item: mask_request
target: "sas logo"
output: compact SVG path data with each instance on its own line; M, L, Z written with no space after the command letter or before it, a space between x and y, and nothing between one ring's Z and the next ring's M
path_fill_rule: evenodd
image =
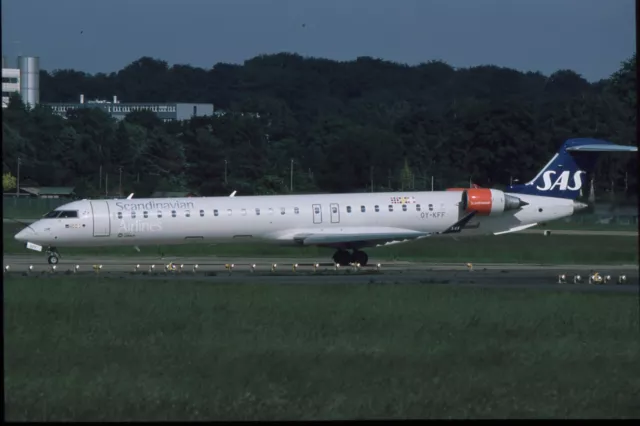
M563 191L566 190L578 190L582 188L582 180L581 175L585 173L584 171L576 171L571 178L571 171L563 171L559 176L555 176L557 172L553 170L545 171L542 177L544 184L543 186L536 186L537 189L543 191L548 191L557 188ZM573 179L573 185L570 186L570 180Z

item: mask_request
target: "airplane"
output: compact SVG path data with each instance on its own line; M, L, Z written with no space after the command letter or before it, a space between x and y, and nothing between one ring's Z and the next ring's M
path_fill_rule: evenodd
M599 152L636 152L638 147L617 145L608 141L588 138L568 139L538 174L528 183L510 186L504 191L488 188L452 188L440 191L253 196L237 196L235 191L227 197L148 198L104 199L80 200L61 205L15 235L15 239L24 243L28 249L42 252L45 246L49 264L58 264L60 255L57 247L85 247L130 246L138 250L140 246L162 245L240 243L259 241L282 245L303 246L313 245L335 249L333 261L341 265L356 263L367 266L368 254L361 249L408 242L428 238L498 235L520 231L541 223L568 217L588 206L577 200L585 173L592 173Z

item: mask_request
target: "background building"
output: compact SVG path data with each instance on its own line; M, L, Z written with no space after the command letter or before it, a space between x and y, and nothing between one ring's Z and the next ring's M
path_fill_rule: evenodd
M20 56L17 60L17 68L11 68L7 59L4 55L2 58L2 107L6 108L9 101L9 96L13 93L17 93L21 95L23 102L31 108L40 103L40 90L39 80L40 66L38 57Z
M214 113L214 105L202 103L180 103L176 102L164 103L147 103L143 102L127 103L121 103L115 95L112 101L97 100L91 101L85 101L84 95L80 95L79 103L43 103L43 105L49 106L57 115L66 116L67 111L75 109L90 108L99 108L113 117L118 120L123 119L130 112L146 110L154 112L162 121L187 120L193 117L212 116Z

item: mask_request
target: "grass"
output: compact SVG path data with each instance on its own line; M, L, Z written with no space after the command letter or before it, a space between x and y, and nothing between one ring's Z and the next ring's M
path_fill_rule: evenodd
M640 343L638 339L638 303L635 295L596 293L568 293L534 290L456 288L452 286L402 285L346 285L334 282L325 285L217 284L213 281L127 280L69 277L43 278L10 278L5 281L5 415L9 421L253 420L451 418L630 418L640 416Z
M566 264L630 264L638 262L638 252L637 239L632 237L602 236L575 236L555 235L546 235L516 234L471 238L462 238L458 241L450 239L432 239L386 247L368 249L370 262L392 260L447 262L481 262L498 263L502 262ZM141 247L141 253L136 253L132 247L90 248L61 249L62 255L85 255L129 257L133 255L156 256L161 252L168 256L185 256L280 257L313 258L317 260L330 260L334 250L312 247L276 247L261 243L248 244L164 246ZM27 249L21 244L14 240L13 236L23 226L12 224L3 224L3 241L5 254L30 254L36 259L42 259L44 255Z

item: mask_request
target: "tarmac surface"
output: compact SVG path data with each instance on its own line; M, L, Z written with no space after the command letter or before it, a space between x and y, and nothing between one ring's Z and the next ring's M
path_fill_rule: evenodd
M313 259L192 257L188 258L170 257L165 258L136 256L124 257L62 256L54 271L42 255L4 255L4 277L18 277L37 276L42 277L63 276L67 274L90 277L98 274L102 277L114 279L154 279L205 280L220 284L234 283L309 284L337 283L352 284L407 284L448 285L493 288L518 288L608 292L624 292L639 293L638 265L556 265L432 263L400 261L369 265L365 267L343 266L336 268L333 263L319 263L314 267ZM610 276L609 282L589 283L589 277L597 272L603 278ZM166 268L171 262L176 268L172 271ZM559 284L559 277L565 274L565 282ZM624 282L617 282L622 274L627 278ZM581 277L578 283L573 281L576 275Z

